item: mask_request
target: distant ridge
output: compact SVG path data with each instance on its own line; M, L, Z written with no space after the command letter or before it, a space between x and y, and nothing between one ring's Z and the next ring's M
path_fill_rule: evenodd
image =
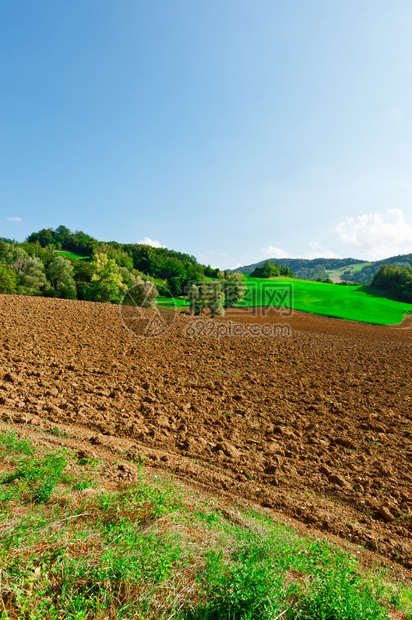
M317 258L313 259L291 258L269 258L269 262L284 266L288 266L293 272L297 279L316 280L319 278L331 277L335 282L344 281L357 282L361 284L371 284L374 275L382 265L397 265L403 267L409 266L412 267L412 253L408 254L400 255L377 261L367 261L350 257L341 259L337 258ZM248 275L253 272L256 267L262 267L266 259L259 262L241 267L234 270Z

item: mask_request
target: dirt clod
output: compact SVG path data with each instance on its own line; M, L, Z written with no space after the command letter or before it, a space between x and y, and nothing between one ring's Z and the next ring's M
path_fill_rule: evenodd
M389 523L394 521L395 517L387 506L382 506L378 508L378 512L382 517L385 521Z

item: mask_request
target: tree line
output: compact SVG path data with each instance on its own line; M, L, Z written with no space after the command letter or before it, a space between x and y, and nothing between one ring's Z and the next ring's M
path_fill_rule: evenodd
M22 295L42 296L103 302L120 303L126 291L133 286L144 289L147 293L150 288L157 292L156 285L137 271L121 265L101 247L95 250L92 257L85 259L69 257L49 247L43 248L38 242L10 243L0 240L0 293L14 293ZM149 299L154 295L146 295Z
M112 303L129 303L141 306L154 307L158 296L186 297L193 301L193 311L198 314L208 307L213 316L221 314L224 310L243 298L246 287L240 274L223 273L216 269L199 264L194 256L162 248L156 248L142 244L122 244L115 242L100 242L81 231L71 232L66 226L60 226L55 230L48 228L32 234L22 244L9 239L0 238L0 293L13 293L25 295L36 295ZM206 280L215 277L216 282Z
M106 243L97 240L81 231L71 232L66 226L60 226L55 230L48 228L32 234L28 237L27 242L40 244L41 247L57 250L62 249L73 252L85 257L90 257L99 252L107 253L121 267L125 267L130 271L134 269L141 273L145 273L158 280L164 282L164 288L169 289L172 296L181 296L189 281L200 279L205 276L216 278L219 270L199 264L194 256L164 248L157 248L143 244L122 244L114 241Z

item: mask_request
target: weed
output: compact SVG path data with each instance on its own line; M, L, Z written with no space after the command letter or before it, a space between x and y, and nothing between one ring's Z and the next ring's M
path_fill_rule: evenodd
M8 431L0 434L0 450L2 455L16 453L30 455L34 454L35 451L32 443L30 440L23 438L19 438L14 431Z
M6 474L0 479L1 485L14 485L4 492L3 501L13 499L21 498L36 503L43 503L48 501L59 482L63 470L67 463L66 454L60 451L48 454L43 457L27 459L23 460L18 464L15 472Z
M144 466L146 463L146 458L148 457L144 457L139 455L131 459L131 462L138 466Z
M78 456L78 461L79 465L83 466L88 465L91 469L95 470L99 467L101 463L100 459L97 460L91 457L81 456L79 458Z
M296 584L290 589L290 594L298 599L298 608L295 612L295 620L316 620L320 618L339 618L339 620L388 620L388 614L379 601L379 596L369 584L363 582L359 575L344 564L340 566L334 563L331 568L314 575L311 579Z
M70 434L62 431L57 427L53 427L55 428L45 430L47 433L52 435L55 436L63 438L70 438Z
M89 488L93 488L95 487L95 483L93 480L89 479L84 479L79 481L73 485L73 490L76 491L82 491Z
M339 620L388 620L388 614L381 604L386 592L377 579L373 582L361 577L357 570L357 561L354 557L342 552L334 552L328 544L317 541L305 545L304 549L297 554L295 566L304 573L311 575L309 579L301 580L291 585L288 595L297 599L298 603L294 618L301 620L316 620L320 618L339 618Z
M282 586L282 575L275 571L269 562L261 562L259 558L252 555L237 558L237 563L229 563L225 560L222 552L211 551L207 554L205 570L202 576L198 576L199 595L202 602L196 608L186 612L186 618L209 620L224 618L235 620L258 618L265 620L273 619L279 613L284 602L284 590Z

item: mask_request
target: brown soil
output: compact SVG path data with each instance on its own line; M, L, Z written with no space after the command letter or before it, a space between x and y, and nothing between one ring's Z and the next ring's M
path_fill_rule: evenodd
M363 545L385 557L412 569L412 378L411 321L396 327L371 326L297 313L285 320L276 313L263 317L232 310L225 319L193 325L191 317L178 315L167 333L157 338L141 337L134 332L156 333L163 318L170 324L175 316L167 312L147 327L155 313L102 304L1 295L0 300L0 413L3 420L46 428L56 424L65 425L72 438L86 442L91 456L100 449L111 450L135 460L143 457L151 466L165 469L218 495L251 500L332 536ZM228 335L218 338L210 326L237 324L244 330L252 324L273 326L282 321L291 327L291 336Z

